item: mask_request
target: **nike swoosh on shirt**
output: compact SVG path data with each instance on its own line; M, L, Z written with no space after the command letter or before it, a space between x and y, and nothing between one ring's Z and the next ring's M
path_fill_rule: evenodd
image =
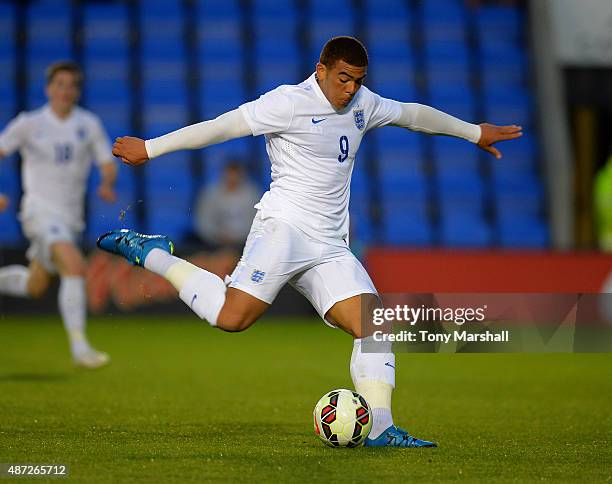
M317 121L314 117L311 120L313 124L317 124L321 122L326 120L327 118L318 119Z
M192 299L190 304L190 308L193 309L193 305L195 301L197 298L197 294L194 294L194 295Z
M388 366L392 368L394 368L396 367L389 362L387 362L386 361L385 366Z

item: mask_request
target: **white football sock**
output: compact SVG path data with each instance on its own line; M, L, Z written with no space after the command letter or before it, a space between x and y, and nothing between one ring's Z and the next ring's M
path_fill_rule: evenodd
M165 251L154 247L148 254L144 263L144 267L148 270L164 277L169 268L176 263L182 260Z
M29 297L27 290L27 284L29 277L29 272L27 267L19 265L11 265L0 268L0 294L10 295L16 297Z
M85 335L86 315L86 303L85 282L83 277L75 276L66 276L60 278L60 285L58 295L58 303L60 312L69 340L73 356L78 356L90 350L91 348Z
M395 356L392 352L390 343L381 349L382 343L374 342L372 337L360 339L355 339L350 368L351 375L356 391L364 397L371 408L373 423L369 438L375 439L385 430L393 424L391 409L391 397L395 384ZM362 351L362 345L364 344L376 344L376 349L386 351L379 353L367 353Z
M222 279L214 274L170 254L160 249L152 249L147 256L144 264L145 268L167 279L178 290L180 299L188 305L201 319L205 319L212 326L216 326L218 316L225 301L226 286Z

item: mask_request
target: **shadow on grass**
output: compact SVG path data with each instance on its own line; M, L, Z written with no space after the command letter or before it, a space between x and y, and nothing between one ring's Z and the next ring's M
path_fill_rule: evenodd
M75 375L65 373L10 373L8 374L0 374L0 382L21 382L25 383L36 382L66 381Z

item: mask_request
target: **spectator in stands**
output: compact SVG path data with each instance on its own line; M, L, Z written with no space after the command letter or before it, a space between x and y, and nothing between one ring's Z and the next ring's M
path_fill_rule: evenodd
M198 235L208 248L213 249L228 248L240 251L246 240L255 212L254 205L259 201L260 192L253 183L249 181L243 166L238 160L231 160L225 165L222 178L219 182L203 189L199 195L196 203L195 222L195 228Z
M612 251L612 154L604 166L598 173L595 178L593 194L595 196L593 201L594 205L597 235L599 246L602 251Z

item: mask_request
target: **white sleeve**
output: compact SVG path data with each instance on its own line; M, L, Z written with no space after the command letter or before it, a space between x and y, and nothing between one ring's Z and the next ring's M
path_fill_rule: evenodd
M243 114L254 136L276 133L284 131L290 126L294 112L294 104L289 96L283 90L282 86L261 96L256 100L241 105L239 109Z
M5 156L9 156L19 149L20 149L24 142L27 131L27 121L25 113L21 113L9 123L6 127L0 134L0 150Z
M114 158L111 150L110 139L98 117L93 117L91 145L92 152L95 162L98 166L110 162L114 162Z
M399 118L390 124L425 133L447 135L462 138L476 144L480 140L481 134L481 130L480 126L463 121L450 115L429 106L413 103L399 103L401 110Z
M236 109L218 117L215 119L188 126L163 136L145 141L145 148L150 159L157 157L170 152L187 149L196 149L211 145L221 143L233 139L250 135L252 132L243 115L240 110Z
M373 103L372 113L368 121L367 130L393 124L395 124L401 117L401 103L397 101L382 97L375 93L371 92Z

